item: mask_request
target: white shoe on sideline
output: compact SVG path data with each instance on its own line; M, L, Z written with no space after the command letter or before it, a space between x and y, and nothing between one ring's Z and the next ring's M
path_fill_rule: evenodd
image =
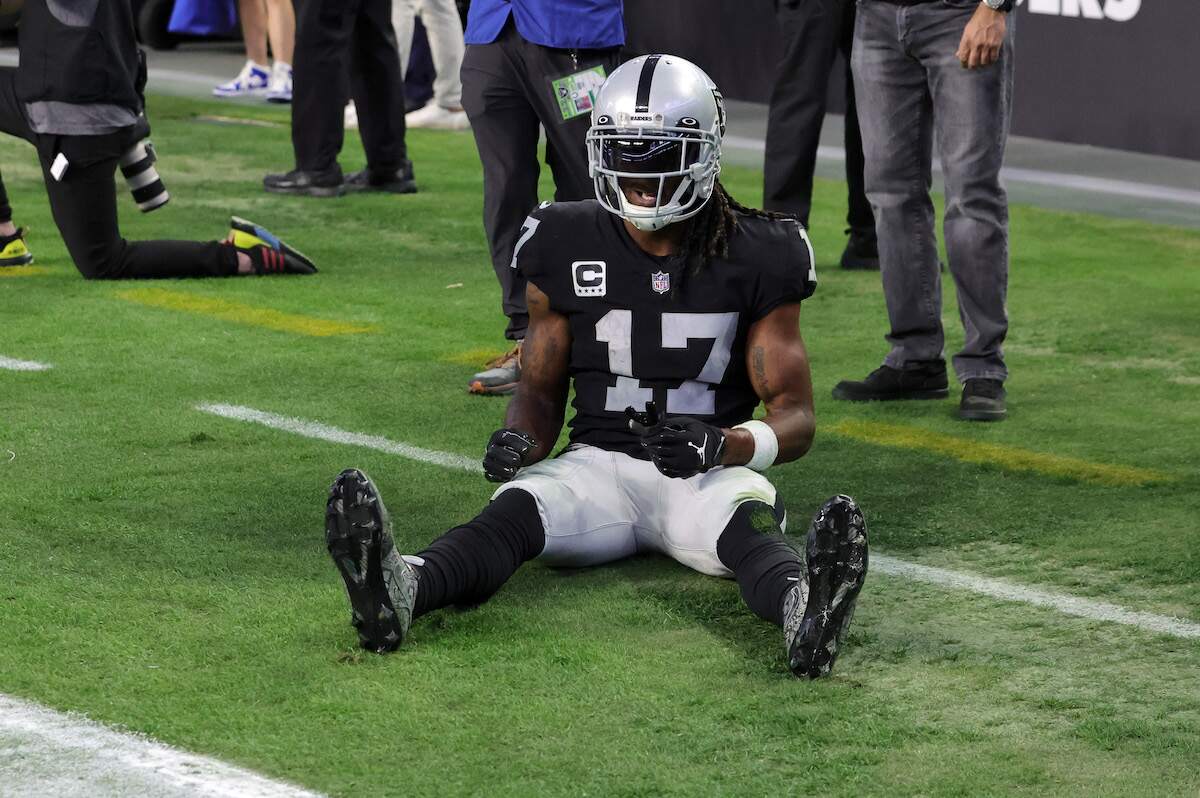
M453 110L438 105L431 101L425 106L406 115L406 126L412 128L419 128L449 130L465 130L471 126L466 113L462 110Z
M293 71L291 66L287 63L276 61L273 66L266 97L268 102L285 104L292 102L293 88Z
M212 95L223 98L234 97L261 96L266 93L271 78L271 74L267 67L257 64L251 60L247 61L237 77L232 80L214 87Z

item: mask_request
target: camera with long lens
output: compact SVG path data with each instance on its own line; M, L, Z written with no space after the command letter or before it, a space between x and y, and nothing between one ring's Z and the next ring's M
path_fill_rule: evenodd
M152 142L148 138L150 129L144 113L138 119L134 132L136 141L120 158L119 167L128 184L139 210L147 213L163 206L169 201L170 196L155 166L157 158Z

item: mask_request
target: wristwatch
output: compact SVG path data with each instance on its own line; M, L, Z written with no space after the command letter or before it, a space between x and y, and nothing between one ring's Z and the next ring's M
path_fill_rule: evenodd
M1015 4L1014 0L981 0L984 4L993 10L1006 13L1010 12L1013 8Z

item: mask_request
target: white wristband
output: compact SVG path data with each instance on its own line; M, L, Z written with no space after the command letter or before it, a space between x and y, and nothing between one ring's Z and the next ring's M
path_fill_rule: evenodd
M772 428L764 422L756 420L752 420L735 426L732 429L744 429L750 433L754 441L754 452L749 462L745 464L748 468L760 472L764 471L774 463L778 454L778 439Z

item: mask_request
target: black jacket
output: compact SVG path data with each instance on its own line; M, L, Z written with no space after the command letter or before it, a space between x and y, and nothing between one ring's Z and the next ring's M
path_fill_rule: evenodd
M31 0L25 4L19 31L20 64L16 81L17 96L24 102L57 101L81 104L105 103L126 107L136 114L141 108L140 92L144 85L144 69L137 44L130 0Z

